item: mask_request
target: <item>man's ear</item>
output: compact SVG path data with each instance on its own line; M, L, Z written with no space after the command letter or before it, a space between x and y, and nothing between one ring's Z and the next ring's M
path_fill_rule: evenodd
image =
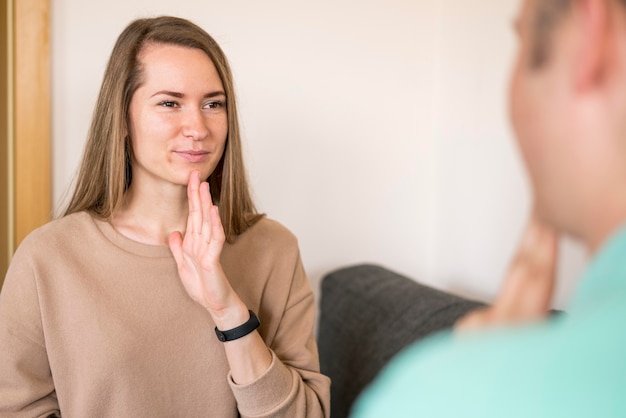
M579 25L579 40L574 77L575 89L584 90L596 87L598 83L603 81L611 64L610 39L612 31L610 17L611 0L579 0L574 2L575 11Z

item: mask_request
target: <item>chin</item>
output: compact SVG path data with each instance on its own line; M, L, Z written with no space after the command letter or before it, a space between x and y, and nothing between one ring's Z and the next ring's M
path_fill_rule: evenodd
M180 184L185 186L189 183L189 179L193 171L200 171L200 175L201 181L205 181L209 177L213 170L202 167L196 167L193 166L189 167L184 167L186 168L177 172L175 183Z
M550 206L546 204L541 204L541 202L536 202L535 211L537 217L540 222L556 231L558 233L573 236L577 235L570 224L570 219L571 207L563 207L559 208L558 205Z

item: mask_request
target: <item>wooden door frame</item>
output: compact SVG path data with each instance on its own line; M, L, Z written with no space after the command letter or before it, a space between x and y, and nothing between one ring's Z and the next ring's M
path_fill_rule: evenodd
M0 38L2 42L0 46L0 92L0 178L1 185L0 190L0 236L2 240L0 244L0 285L3 279L13 251L13 231L12 176L12 138L12 104L10 106L13 84L8 80L12 79L12 27L13 19L8 17L12 15L12 0L2 0L2 6L0 10Z
M5 66L3 83L7 85L5 102L6 108L6 122L2 132L6 139L6 161L2 161L3 173L0 178L6 185L6 194L1 199L4 206L1 231L6 229L1 251L3 255L0 260L6 263L1 269L0 283L3 278L14 250L28 233L49 221L51 216L51 96L50 33L50 0L3 0L6 13L6 20L2 28L6 33L7 45L3 62Z

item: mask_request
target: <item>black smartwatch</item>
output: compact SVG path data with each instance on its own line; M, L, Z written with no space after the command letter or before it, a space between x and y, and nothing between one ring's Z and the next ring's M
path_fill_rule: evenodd
M249 310L250 317L248 321L241 325L237 327L230 330L221 331L215 326L215 332L218 338L221 342L225 342L235 340L244 336L250 333L256 329L260 326L260 322L258 318L255 313L251 310Z

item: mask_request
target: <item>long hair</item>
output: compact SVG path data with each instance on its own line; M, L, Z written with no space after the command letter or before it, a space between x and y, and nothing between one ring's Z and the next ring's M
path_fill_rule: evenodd
M86 210L103 219L110 219L123 202L124 195L132 181L132 149L128 135L130 131L129 109L132 96L142 83L142 69L138 56L147 44L171 44L202 50L213 62L225 89L228 120L228 133L224 153L212 174L208 178L214 201L220 208L220 214L227 238L231 242L263 216L256 211L251 198L242 156L242 148L232 73L225 55L213 38L201 28L187 20L175 17L163 16L149 19L139 19L130 23L120 35L113 49L107 66L89 130L87 142L73 194L63 216Z

